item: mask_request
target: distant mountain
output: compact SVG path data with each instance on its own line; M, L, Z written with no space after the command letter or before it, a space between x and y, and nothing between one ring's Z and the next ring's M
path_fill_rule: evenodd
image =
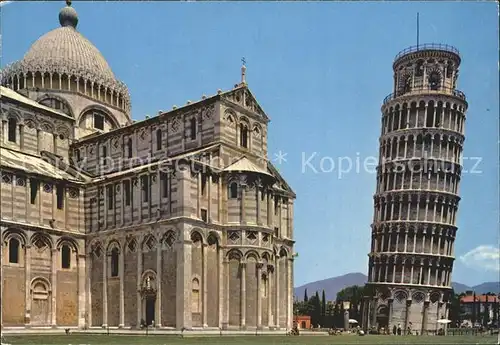
M465 292L472 289L471 288L471 287L464 284L459 283L455 282L452 282L452 286L455 292L459 294Z
M336 299L337 293L347 287L354 285L363 286L367 281L367 276L362 273L347 273L349 274L317 281L306 284L295 288L294 293L298 300L303 300L305 288L307 289L309 297L314 295L317 290L321 296L322 290L325 290L325 296L327 300L332 300ZM487 282L477 285L471 287L457 282L452 282L452 286L456 293L462 293L469 290L475 291L477 295L490 292L496 293L500 293L500 282Z
M293 290L295 294L299 300L303 300L304 294L305 289L307 289L309 297L315 294L316 291L319 291L320 299L322 290L325 290L325 296L326 300L335 300L337 293L346 287L354 285L364 285L367 280L367 276L361 273L350 273L345 275L330 278L323 280L312 282L298 287Z
M472 288L476 293L476 294L480 293L481 294L491 292L495 293L499 293L500 291L500 282L487 282L477 285Z

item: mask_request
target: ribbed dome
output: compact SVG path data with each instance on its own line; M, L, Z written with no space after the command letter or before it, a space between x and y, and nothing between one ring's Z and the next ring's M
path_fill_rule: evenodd
M77 13L71 6L71 2L67 1L67 6L61 9L59 15L60 27L47 33L34 42L22 60L15 62L0 72L3 85L22 75L26 76L30 74L34 75L38 72L42 74L49 73L65 74L73 78L82 78L83 80L119 93L128 104L130 97L126 85L117 80L108 64L100 52L92 43L76 30L78 19Z
M96 79L110 80L115 79L114 75L105 59L96 47L71 26L64 26L51 31L39 38L30 48L20 63L32 66L38 66L42 69L51 72L56 72L73 74L72 71L75 71L92 74ZM99 82L97 80L92 81Z

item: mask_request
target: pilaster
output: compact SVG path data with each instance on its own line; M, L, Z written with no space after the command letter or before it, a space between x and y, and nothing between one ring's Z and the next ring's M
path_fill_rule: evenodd
M191 297L191 283L192 269L191 264L192 256L191 254L192 244L189 238L189 233L188 229L182 229L183 234L180 240L177 244L178 248L177 253L176 298L176 325L177 329L192 329Z
M287 328L290 329L293 327L293 264L294 260L293 258L289 258L287 264Z
M120 252L119 261L119 283L120 287L119 298L119 328L123 328L125 323L124 321L125 317L124 289L125 272L124 271L124 261L125 251L123 247L124 246L120 246L122 247Z
M31 284L31 245L27 244L25 247L25 306L26 304L25 313L25 325L29 325L31 321L31 317L30 312L32 308L31 305L31 300L30 296ZM53 279L52 285L55 284ZM3 251L2 254L3 256Z
M280 329L280 277L281 271L279 265L279 258L276 259L275 272L274 282L275 284L275 316L274 314L275 321L274 321L276 329Z
M222 329L228 329L229 321L229 266L229 261L227 257L224 257L223 264L223 276L221 279L223 280L224 284L223 283L224 288L223 299L223 311L224 309L222 324Z
M143 259L142 248L142 240L143 240L142 236L138 238L137 255L137 307L137 327L140 327L142 318L142 298L141 294L142 280L142 270L143 262L142 264Z
M107 274L108 266L108 256L109 254L106 249L105 252L103 256L103 305L102 313L103 311L103 322L102 327L104 328L108 326L107 318L108 314L108 302L107 298L108 292L107 284L108 272Z
M241 274L240 295L240 308L241 312L240 317L240 328L245 330L246 326L246 262L241 262L240 265Z
M157 279L156 278L157 285L156 302L155 317L156 327L161 327L162 323L161 317L162 315L162 242L158 241L157 245L157 249L156 253L157 253L156 263Z
M259 263L256 264L257 271L256 276L257 274L257 328L260 329L262 328L262 296L261 292L262 288L262 270L263 264L259 262Z
M267 295L268 309L268 327L271 328L273 327L273 320L272 305L273 303L271 291L273 291L274 283L274 268L273 266L268 264L268 291Z
M51 321L52 327L56 327L57 323L57 269L58 257L57 252L59 251L55 248L53 248L52 251L52 262L51 281L51 285L52 289L51 294L52 301L51 310L51 315L52 319Z
M87 295L86 291L87 281L91 279L86 277L91 277L86 275L87 263L87 257L84 253L82 254L78 254L77 258L78 272L78 326L81 328L85 327L86 323L86 319L85 316L90 309L87 309Z
M205 242L202 247L202 262L203 266L202 271L203 276L202 279L203 286L202 289L203 293L202 298L202 310L203 314L202 315L202 324L204 328L208 327L207 317L208 309L208 295L207 272L208 267L207 262L207 248L208 246Z
M224 274L225 270L223 258L223 252L222 248L218 247L218 274L219 272L218 281L219 281L218 288L218 294L219 308L218 313L219 311L218 318L219 328L222 328L223 323L224 311L224 305L225 307L224 300ZM220 243L218 243L218 246L220 246Z

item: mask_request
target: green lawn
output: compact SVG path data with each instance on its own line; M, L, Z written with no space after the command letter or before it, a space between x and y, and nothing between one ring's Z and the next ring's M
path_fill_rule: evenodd
M61 344L68 345L95 344L154 345L181 344L185 345L208 344L240 345L247 344L273 344L277 345L294 344L316 345L355 344L396 344L400 345L409 344L497 344L497 336L406 336L378 336L374 335L361 337L353 335L337 336L235 336L190 337L182 338L178 336L153 335L145 336L113 335L28 335L23 336L9 335L4 338L10 344L35 344L39 345L50 344Z

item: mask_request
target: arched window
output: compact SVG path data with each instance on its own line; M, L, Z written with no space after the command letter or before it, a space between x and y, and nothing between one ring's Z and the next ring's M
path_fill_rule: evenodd
M46 98L39 102L41 104L51 108L55 109L68 115L72 115L66 103L58 99L52 98Z
M107 147L105 143L102 147L102 165L105 166L107 165Z
M404 80L403 89L403 93L407 93L411 91L412 84L412 80L411 76L409 76Z
M69 269L71 266L71 251L69 246L65 244L65 245L62 246L61 251L61 267L64 269Z
M157 150L161 150L162 148L162 133L161 129L157 129L156 132L156 144Z
M199 282L197 278L192 279L192 312L195 313L199 313L200 311L200 286Z
M128 158L132 158L133 151L132 148L132 140L130 137L127 142Z
M229 185L229 192L228 190L229 198L232 199L236 199L238 196L238 187L236 182L234 182Z
M429 86L431 90L438 90L440 85L441 80L439 73L435 72L432 72L429 76Z
M104 130L105 119L103 115L99 113L94 113L93 116L93 120L94 128L100 130Z
M196 139L197 134L196 131L196 118L192 117L190 121L190 135L192 140Z
M17 126L17 120L16 119L11 117L11 118L8 119L8 141L12 142L16 142Z
M246 125L244 124L240 124L240 146L246 148L248 148L248 129Z
M9 241L9 263L19 263L19 248L20 244L18 240L14 238L11 238Z
M424 67L423 65L423 61L421 60L419 60L416 65L415 72L415 76L419 77L422 76L423 76Z
M119 251L116 247L112 249L111 256L111 277L118 277L119 273Z
M268 295L268 284L267 277L266 275L262 275L262 287L261 296L263 297L267 297Z

